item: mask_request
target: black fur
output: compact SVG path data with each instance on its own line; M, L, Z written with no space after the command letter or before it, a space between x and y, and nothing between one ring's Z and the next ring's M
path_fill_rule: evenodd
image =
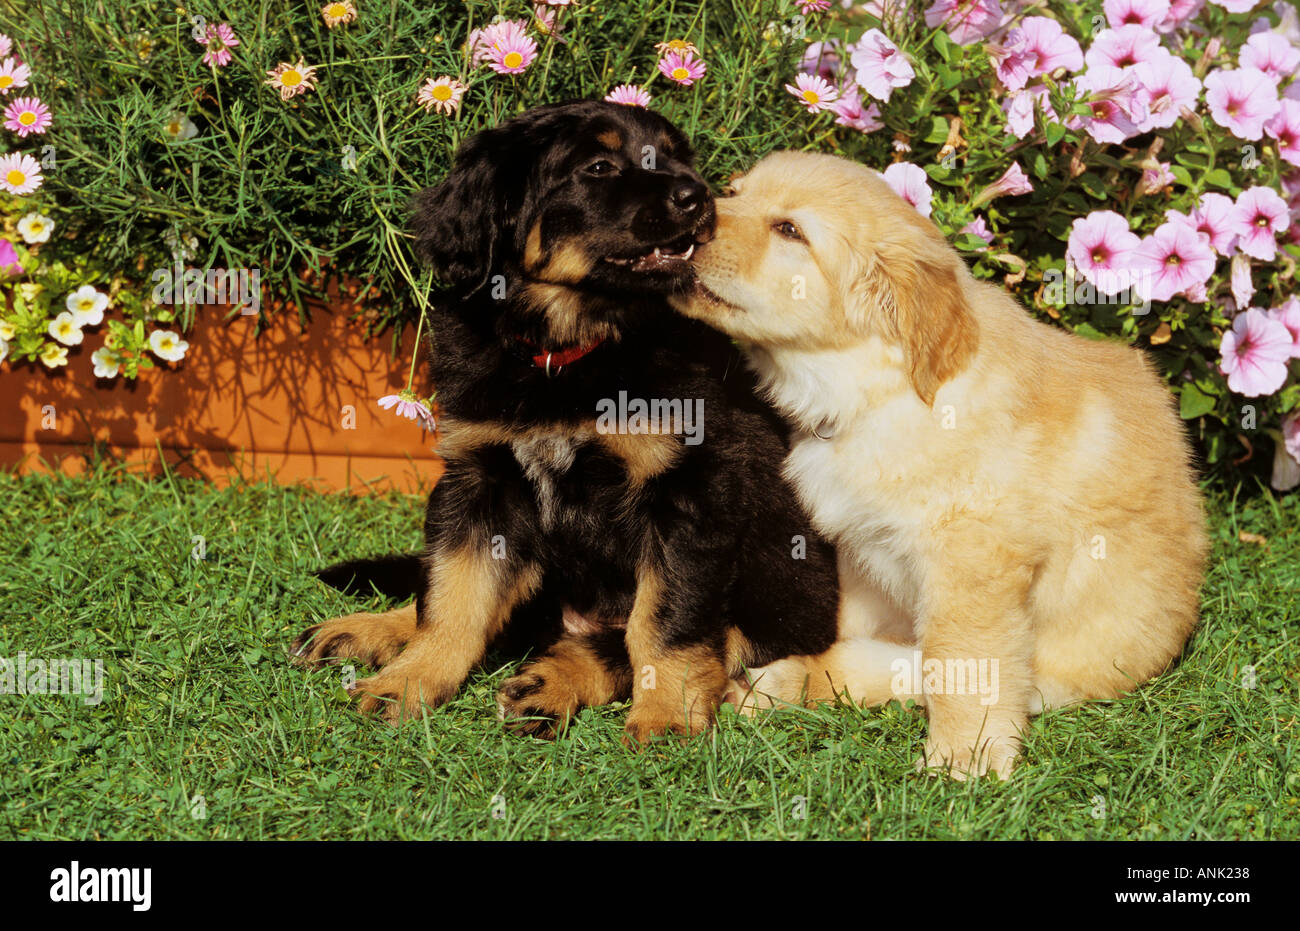
M822 652L835 640L838 589L833 549L814 532L779 471L786 451L785 426L755 395L753 382L727 338L669 311L665 296L690 283L689 263L645 272L625 262L662 245L671 251L713 235L712 199L693 166L689 142L666 119L640 108L593 102L542 106L465 141L446 180L416 196L413 226L417 251L450 286L432 314L431 378L448 432L481 422L503 425L520 437L539 427L592 427L601 398L703 399L703 443L684 446L675 464L632 491L624 460L596 441L572 449L572 463L539 482L508 441L476 446L454 457L429 498L425 528L429 554L505 540L504 574L537 563L544 573L540 591L513 614L505 632L519 644L541 651L559 635L558 616L563 607L608 623L591 641L605 664L628 663L616 625L632 612L639 567L651 567L664 579L665 599L655 622L665 647L702 646L721 656L730 626L739 629L753 646L741 660L755 666L788 655ZM550 375L530 359L539 348L557 350L599 339L598 348ZM565 251L591 261L579 281L548 280L545 259ZM431 622L427 593L433 555L427 555L418 591L418 624ZM376 588L397 591L389 570L410 571L404 559L371 561L385 579ZM560 299L539 305L532 288L549 283ZM575 316L561 305L575 297L582 310ZM798 537L805 541L805 558L794 558ZM526 260L531 232L536 237L531 264ZM645 152L653 151L654 168L644 167Z

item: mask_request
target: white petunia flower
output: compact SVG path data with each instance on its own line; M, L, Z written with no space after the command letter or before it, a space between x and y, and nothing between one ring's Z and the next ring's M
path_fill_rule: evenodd
M107 347L102 347L90 355L95 367L93 373L95 377L104 378L113 378L120 372L120 358Z
M179 334L173 331L163 330L155 330L150 334L149 339L151 351L160 358L167 361L179 361L184 357L189 345L186 341L182 340Z
M7 356L9 351L9 345L7 341L3 339L0 339L0 361L2 363Z
M17 229L26 243L32 244L42 243L48 241L55 225L52 218L33 212L24 216L17 224Z
M83 340L84 336L73 314L66 311L56 316L50 323L48 329L50 336L65 346L74 346L80 344Z
M108 307L108 295L97 291L92 285L84 285L68 295L65 302L68 310L74 316L77 326L97 325L102 322L104 310Z

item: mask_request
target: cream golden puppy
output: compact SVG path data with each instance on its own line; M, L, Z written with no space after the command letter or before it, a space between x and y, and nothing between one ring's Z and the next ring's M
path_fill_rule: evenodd
M839 640L826 654L786 659L751 672L752 689L734 689L732 699L751 711L756 692L767 703L830 700L843 693L865 704L914 697L927 711L929 732L922 765L955 774L1011 773L1028 717L1050 706L1117 696L1154 677L1174 660L1197 623L1198 593L1207 545L1200 500L1182 427L1165 388L1140 351L1116 343L1090 341L1036 321L1002 289L976 280L939 231L866 166L826 155L780 152L765 158L718 202L718 236L695 252L698 286L677 306L742 341L771 398L796 428L785 470L819 529L838 543L842 592Z

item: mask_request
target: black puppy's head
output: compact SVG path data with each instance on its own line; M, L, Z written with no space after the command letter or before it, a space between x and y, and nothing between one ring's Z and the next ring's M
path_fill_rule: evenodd
M512 294L526 291L536 303L584 295L613 297L673 293L690 283L693 246L713 236L714 202L706 184L692 166L693 152L686 137L666 119L644 108L593 101L541 106L464 141L445 181L416 195L413 225L417 253L457 289L471 293L492 284L494 276L503 275Z

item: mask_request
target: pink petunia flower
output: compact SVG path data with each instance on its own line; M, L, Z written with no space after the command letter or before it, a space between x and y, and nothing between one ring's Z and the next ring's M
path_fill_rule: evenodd
M1035 105L1043 114L1045 121L1054 122L1058 121L1057 115L1050 104L1050 93L1047 87L1040 85L1031 85L1021 90L1010 93L1003 99L1002 107L1007 117L1007 131L1022 140L1034 127L1034 117Z
M1261 17L1252 24L1251 34L1270 31L1275 32L1294 45L1300 46L1300 13L1291 0L1277 0L1273 6L1273 11L1279 21L1276 27L1265 17Z
M1230 288L1236 308L1240 310L1248 308L1255 293L1255 289L1251 273L1250 257L1243 253L1239 253L1232 258L1230 265Z
M801 72L817 75L830 82L835 82L844 68L844 64L841 55L841 42L833 39L825 42L815 42L810 44L805 51L798 68Z
M1214 251L1223 256L1231 256L1236 250L1238 219L1238 214L1235 202L1225 195L1214 193L1207 193L1202 195L1198 206L1185 218L1188 226L1194 231L1203 236Z
M998 196L1016 196L1032 192L1034 188L1028 177L1018 163L1013 161L1006 171L994 182L979 193L972 201L972 205L977 207L989 202Z
M15 132L22 138L32 133L44 133L52 121L49 108L35 96L34 97L16 98L4 109L4 127Z
M895 192L925 217L930 217L932 212L932 201L933 193L928 182L928 176L922 168L912 163L900 162L890 165L882 175L884 179Z
M1277 491L1286 491L1300 485L1300 410L1283 418L1281 426L1281 437L1276 441L1272 474L1269 482Z
M1155 168L1144 169L1139 185L1140 193L1145 194L1154 194L1175 183L1177 179L1173 174L1168 163L1157 162Z
M1216 260L1214 252L1202 238L1184 225L1166 222L1141 241L1133 255L1131 264L1135 274L1135 284L1144 298L1162 301L1170 300L1174 295L1187 292L1206 283L1214 271Z
M0 58L2 58L10 56L12 49L12 40L8 35L0 33Z
M882 128L881 113L876 103L872 102L864 107L859 89L853 84L845 86L831 108L836 115L836 124L849 127L864 133L870 133Z
M1239 53L1239 65L1243 68L1255 68L1265 73L1277 83L1292 77L1300 66L1300 50L1295 47L1285 38L1275 32L1260 32L1250 36Z
M608 102L632 106L648 107L652 99L651 95L639 86L630 84L623 84L614 88L604 99Z
M986 222L985 218L981 216L976 216L974 220L964 226L960 231L977 237L983 240L987 245L984 247L980 247L975 251L986 251L988 247L992 245L994 237Z
M1158 32L1165 34L1171 33L1183 26L1190 20L1200 13L1205 4L1205 0L1171 0L1169 12L1163 21L1156 27Z
M1089 68L1107 65L1118 68L1123 68L1154 60L1164 50L1160 43L1159 36L1149 28L1138 25L1127 25L1103 30L1096 35L1084 58Z
M887 103L894 89L907 86L915 78L915 71L905 55L877 29L872 28L865 32L857 44L853 47L850 58L858 85L871 96Z
M998 0L936 0L925 12L926 27L933 28L942 25L951 39L959 45L968 45L978 41L997 29L1003 18L1003 11Z
M389 410L395 407L397 415L416 421L422 428L432 432L436 429L436 419L426 403L420 400L408 389L404 389L397 394L385 396L379 399L377 403L383 410Z
M1186 62L1160 48L1160 53L1134 66L1133 74L1137 84L1134 94L1135 109L1142 118L1136 121L1141 132L1146 132L1154 129L1172 127L1177 121L1183 108L1194 111L1202 88L1200 81Z
M1058 21L1044 17L1026 17L1018 27L1010 31L1001 44L990 44L989 51L1000 81L1010 90L1022 89L1030 79L1062 68L1073 73L1084 66L1083 52L1077 41L1064 32Z
M1284 384L1288 373L1287 366L1292 346L1292 338L1286 326L1270 317L1262 310L1253 308L1240 314L1234 319L1232 328L1224 333L1220 346L1221 358L1219 364L1220 371L1227 376L1228 388L1248 398L1272 394Z
M0 237L0 271L9 276L20 274L23 270L19 257L12 241Z
M1067 257L1080 274L1104 294L1113 295L1131 286L1130 261L1141 241L1130 229L1128 222L1123 216L1113 211L1093 211L1085 217L1075 218L1067 244Z
M1105 0L1103 8L1107 21L1114 29L1124 25L1138 25L1154 30L1168 16L1170 5L1169 0Z
M1211 0L1214 4L1223 8L1232 13L1245 13L1250 11L1258 4L1258 0Z
M704 61L696 58L689 52L681 53L674 51L669 51L658 61L658 70L670 79L683 86L689 86L703 77L707 69Z
M232 59L231 49L240 45L240 41L235 35L231 26L227 22L218 24L208 24L201 37L194 40L206 48L201 60L203 64L216 68L223 67L229 63Z
M831 108L838 95L833 85L818 76L800 72L796 77L796 85L786 84L785 89L799 99L807 111L814 114Z
M1300 298L1293 296L1287 299L1283 304L1268 311L1269 317L1283 324L1291 336L1290 358L1300 358Z
M1300 165L1300 101L1289 99L1283 99L1277 114L1264 125L1265 133L1276 141L1278 156L1293 165Z
M1271 262L1276 256L1276 235L1286 230L1291 225L1288 205L1277 192L1267 187L1258 186L1242 191L1236 201L1236 218L1235 229L1238 235L1238 248L1249 256Z
M1226 128L1239 138L1246 140L1257 140L1262 136L1264 123L1273 117L1280 107L1276 86L1265 73L1253 68L1242 68L1235 70L1217 69L1205 77L1206 101L1215 122Z
M1120 143L1138 133L1138 127L1131 117L1134 108L1133 93L1134 76L1115 67L1102 65L1091 68L1076 80L1076 89L1084 94L1092 115L1082 120L1083 127L1097 142L1109 144Z

